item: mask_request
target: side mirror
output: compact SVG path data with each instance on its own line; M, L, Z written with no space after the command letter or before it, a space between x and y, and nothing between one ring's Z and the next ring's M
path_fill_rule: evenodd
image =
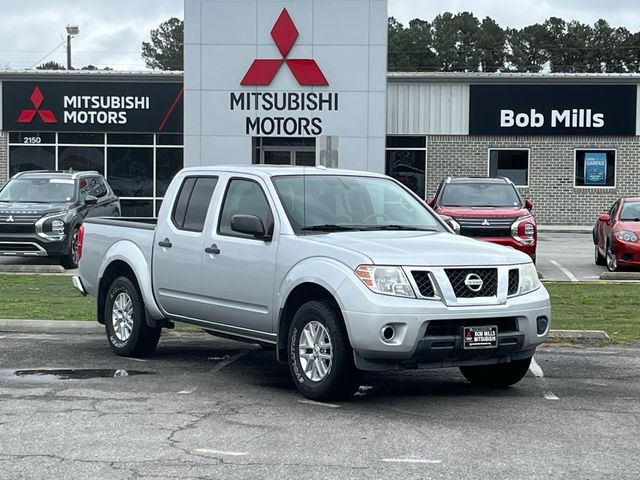
M231 229L236 232L251 235L259 239L267 239L264 226L262 221L259 217L252 215L240 214L232 215L231 222Z
M432 197L428 199L427 198L427 202L426 200L427 205L433 208L434 202L434 198Z
M89 206L92 205L96 205L98 201L98 198L94 196L90 195L86 195L88 196L85 198L84 204Z
M526 199L525 202L525 208L528 210L532 210L534 203L531 199Z
M610 215L606 213L604 214L603 214L599 217L599 221L607 223L610 222Z
M460 234L461 228L458 222L453 219L452 217L444 215L440 215L441 219L453 230L455 234Z

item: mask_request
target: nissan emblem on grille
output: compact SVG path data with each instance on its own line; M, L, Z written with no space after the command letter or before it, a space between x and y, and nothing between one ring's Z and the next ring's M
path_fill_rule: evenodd
M468 289L474 292L479 292L482 288L484 283L480 276L473 273L469 273L465 278L464 283Z

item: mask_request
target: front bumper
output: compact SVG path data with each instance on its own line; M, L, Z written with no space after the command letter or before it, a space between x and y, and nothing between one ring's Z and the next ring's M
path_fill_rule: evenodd
M16 256L33 257L62 256L69 253L70 245L70 240L68 234L62 241L48 241L34 233L32 234L9 234L0 232L0 256Z
M537 321L539 317L546 317L550 326L551 313L548 293L542 285L538 290L525 295L509 298L502 304L463 306L448 306L438 300L404 299L374 294L375 308L367 311L342 310L358 367L364 370L386 370L406 368L435 368L451 366L479 365L511 361L532 356L536 348L548 338L549 326L542 334L538 334ZM510 326L505 329L498 328L498 348L470 350L463 349L462 326L493 325L499 324ZM387 325L392 325L395 330L393 341L384 341L381 333Z
M615 246L613 250L616 257L617 264L622 267L640 267L640 243L635 243L625 242L615 238L613 246Z

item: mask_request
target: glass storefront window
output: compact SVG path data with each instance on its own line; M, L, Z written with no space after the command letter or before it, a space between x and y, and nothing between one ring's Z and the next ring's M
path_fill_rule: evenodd
M156 145L168 145L183 146L183 134L156 134Z
M529 150L525 149L489 149L489 177L505 177L511 180L517 186L528 187L529 167Z
M107 134L107 143L113 145L153 145L153 134Z
M12 145L9 149L9 174L12 176L21 171L36 170L55 170L56 166L55 153L55 146L40 146L36 145L22 146Z
M616 173L616 150L579 149L575 151L575 163L574 186L579 187L615 187Z
M154 217L154 200L142 200L120 199L121 208L121 212L123 217Z
M75 171L81 171L92 170L104 174L104 147L80 146L63 146L58 148L58 170L67 170L71 169Z
M160 198L164 196L169 185L174 176L183 168L183 148L156 148L156 196Z
M425 198L425 172L426 152L423 150L386 150L386 173L402 183L422 198Z
M107 179L112 188L117 195L123 197L153 197L153 149L134 147L130 148L124 147L109 147L107 150Z
M11 132L9 135L9 139L10 143L23 144L27 145L42 144L55 144L55 133L26 132Z
M105 135L102 133L58 133L58 144L104 144L105 140Z

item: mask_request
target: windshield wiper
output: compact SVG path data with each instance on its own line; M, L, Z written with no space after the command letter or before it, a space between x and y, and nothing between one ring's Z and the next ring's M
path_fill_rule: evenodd
M429 227L425 227L406 225L399 225L393 224L391 225L376 225L364 226L360 229L370 231L377 230L396 230L419 231L438 231L438 228Z
M326 224L322 225L316 225L301 227L300 230L305 231L325 231L329 232L338 231L349 231L360 230L360 228L351 226L345 226L333 224Z

